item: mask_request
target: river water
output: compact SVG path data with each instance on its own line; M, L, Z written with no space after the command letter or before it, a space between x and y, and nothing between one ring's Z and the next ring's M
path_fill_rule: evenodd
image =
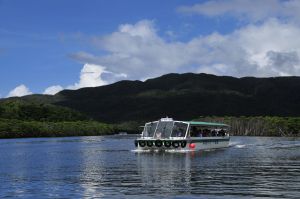
M0 140L0 198L179 198L300 198L300 138L238 137L231 137L230 148L206 151L181 153L132 153L134 136L105 136L98 137L41 138L23 139L8 139Z

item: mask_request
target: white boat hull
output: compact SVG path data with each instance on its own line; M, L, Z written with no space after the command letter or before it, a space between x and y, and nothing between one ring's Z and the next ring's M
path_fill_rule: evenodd
M213 139L208 141L202 142L195 142L195 148L193 149L198 150L215 149L220 148L224 148L229 146L229 139L223 140L217 139L215 140Z

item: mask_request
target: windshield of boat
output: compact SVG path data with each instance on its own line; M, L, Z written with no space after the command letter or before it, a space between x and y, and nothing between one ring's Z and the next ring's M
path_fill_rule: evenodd
M150 122L152 123L147 123L144 128L143 133L142 132L143 137L153 137L154 135L155 130L157 126L158 122Z
M187 129L188 125L187 123L179 122L174 122L174 124L172 132L171 137L185 137L185 136Z
M155 137L158 138L169 138L172 132L173 123L175 122L171 121L159 121L156 132L155 133Z

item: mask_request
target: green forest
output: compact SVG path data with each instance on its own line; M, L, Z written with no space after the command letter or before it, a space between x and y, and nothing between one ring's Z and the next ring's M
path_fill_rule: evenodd
M28 102L20 100L11 100L0 103L0 138L10 138L33 137L50 137L73 136L85 136L102 135L113 134L115 129L113 125L106 124L91 120L86 116L76 111L63 107L47 104L43 104Z
M50 104L44 104L19 100L9 100L4 102L0 103L0 138L42 137L80 136L108 135L123 131L130 133L139 133L143 129L139 128L147 121L130 121L111 124L107 124L96 121L81 113L72 109ZM300 117L288 117L266 116L248 116L232 117L228 116L224 117L216 116L202 116L194 119L200 121L220 122L228 124L231 126L231 135L262 136L299 136L300 128Z
M77 136L87 136L106 135L113 134L114 130L112 126L105 124L93 121L68 121L56 122L26 121L11 119L0 119L0 138L10 138L33 137L54 137Z
M109 85L92 88L84 88L77 90L64 90L55 95L33 95L4 99L0 99L0 138L27 137L94 135L112 134L125 131L129 133L140 133L145 122L156 120L162 117L168 116L178 120L196 120L221 122L231 125L231 135L266 136L300 136L300 130L300 77L288 77L260 78L248 77L240 78L202 74L185 73L187 74L167 74L157 78L149 79L145 81L121 81Z
M218 122L225 123L230 125L230 131L232 135L247 136L300 136L300 117L289 117L267 116L254 116L248 117L244 116L236 117L221 117L214 116L210 117L200 117L196 120L203 121Z

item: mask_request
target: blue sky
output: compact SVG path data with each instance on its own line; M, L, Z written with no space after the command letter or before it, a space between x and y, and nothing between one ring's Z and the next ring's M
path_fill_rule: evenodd
M281 76L300 75L300 63L298 55L300 51L300 42L298 38L300 31L299 21L300 5L299 1L293 0L284 1L274 0L230 0L226 1L214 0L203 1L187 0L150 1L130 0L91 0L87 1L71 0L0 0L0 97L19 96L34 93L40 93L53 94L62 89L75 89L103 85L124 79L137 79L142 80L173 72L204 72L218 75L247 76Z

